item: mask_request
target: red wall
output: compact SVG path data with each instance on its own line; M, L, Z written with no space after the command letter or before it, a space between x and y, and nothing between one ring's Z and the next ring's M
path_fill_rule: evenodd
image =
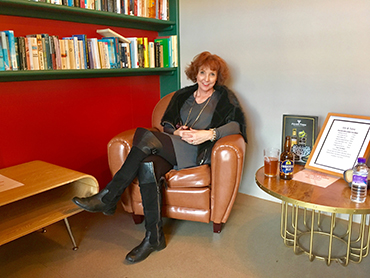
M102 188L111 179L107 161L107 144L113 136L125 130L139 126L145 127L150 126L151 112L160 97L159 76L140 76L130 77L55 80L18 82L0 82L0 168L6 167L33 160L42 160L96 176ZM46 33L62 37L74 34L85 34L89 37L99 37L95 29L109 27L103 26L34 19L18 17L0 16L0 25L2 30L15 30L15 36L22 36L35 33ZM135 36L146 36L152 39L157 36L156 32L110 27L126 37Z

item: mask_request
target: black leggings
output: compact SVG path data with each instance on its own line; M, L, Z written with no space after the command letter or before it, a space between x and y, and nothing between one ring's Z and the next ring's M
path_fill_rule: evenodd
M165 134L160 132L152 131L156 138L160 141L162 145L162 149L155 153L145 158L142 162L153 162L154 166L154 171L158 183L161 177L162 177L177 164L176 157L173 146L171 138ZM136 130L135 136L141 136L142 133L147 131L141 127Z

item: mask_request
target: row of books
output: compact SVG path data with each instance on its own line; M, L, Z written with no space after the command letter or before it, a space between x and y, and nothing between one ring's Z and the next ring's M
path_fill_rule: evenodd
M178 67L177 36L158 37L150 43L147 38L134 37L126 38L122 36L110 29L100 29L96 31L104 37L100 38L87 38L85 34L80 34L59 38L58 36L46 34L34 34L25 36L15 37L13 30L0 31L0 71L37 70L91 69L141 68L170 67Z
M169 19L169 0L32 0L38 2L44 2L52 4L63 5L83 8L95 10L104 11L128 15L138 16L165 20Z

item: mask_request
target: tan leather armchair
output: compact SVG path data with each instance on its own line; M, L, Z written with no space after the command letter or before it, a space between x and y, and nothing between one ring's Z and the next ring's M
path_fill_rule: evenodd
M221 138L213 147L211 161L212 167L205 165L179 170L171 170L166 174L167 188L163 190L163 206L162 213L164 217L186 220L196 221L208 223L212 220L215 233L219 233L223 223L226 223L231 211L238 191L243 169L245 150L245 143L242 135L232 135ZM131 148L135 129L123 132L112 138L108 144L108 158L110 170L113 176L118 171L125 160ZM133 214L133 218L136 224L143 222L143 209L140 192L137 180L136 178L131 185L125 191L121 198L122 204L125 211ZM163 131L160 121L165 110L173 94L173 93L162 98L155 107L152 116L152 124L153 130Z

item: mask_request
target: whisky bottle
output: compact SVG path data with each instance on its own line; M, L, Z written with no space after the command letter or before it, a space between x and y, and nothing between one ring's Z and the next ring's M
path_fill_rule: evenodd
M292 179L293 175L294 163L294 155L291 151L291 138L290 136L286 136L285 140L284 149L280 156L280 178L283 179L288 180Z

